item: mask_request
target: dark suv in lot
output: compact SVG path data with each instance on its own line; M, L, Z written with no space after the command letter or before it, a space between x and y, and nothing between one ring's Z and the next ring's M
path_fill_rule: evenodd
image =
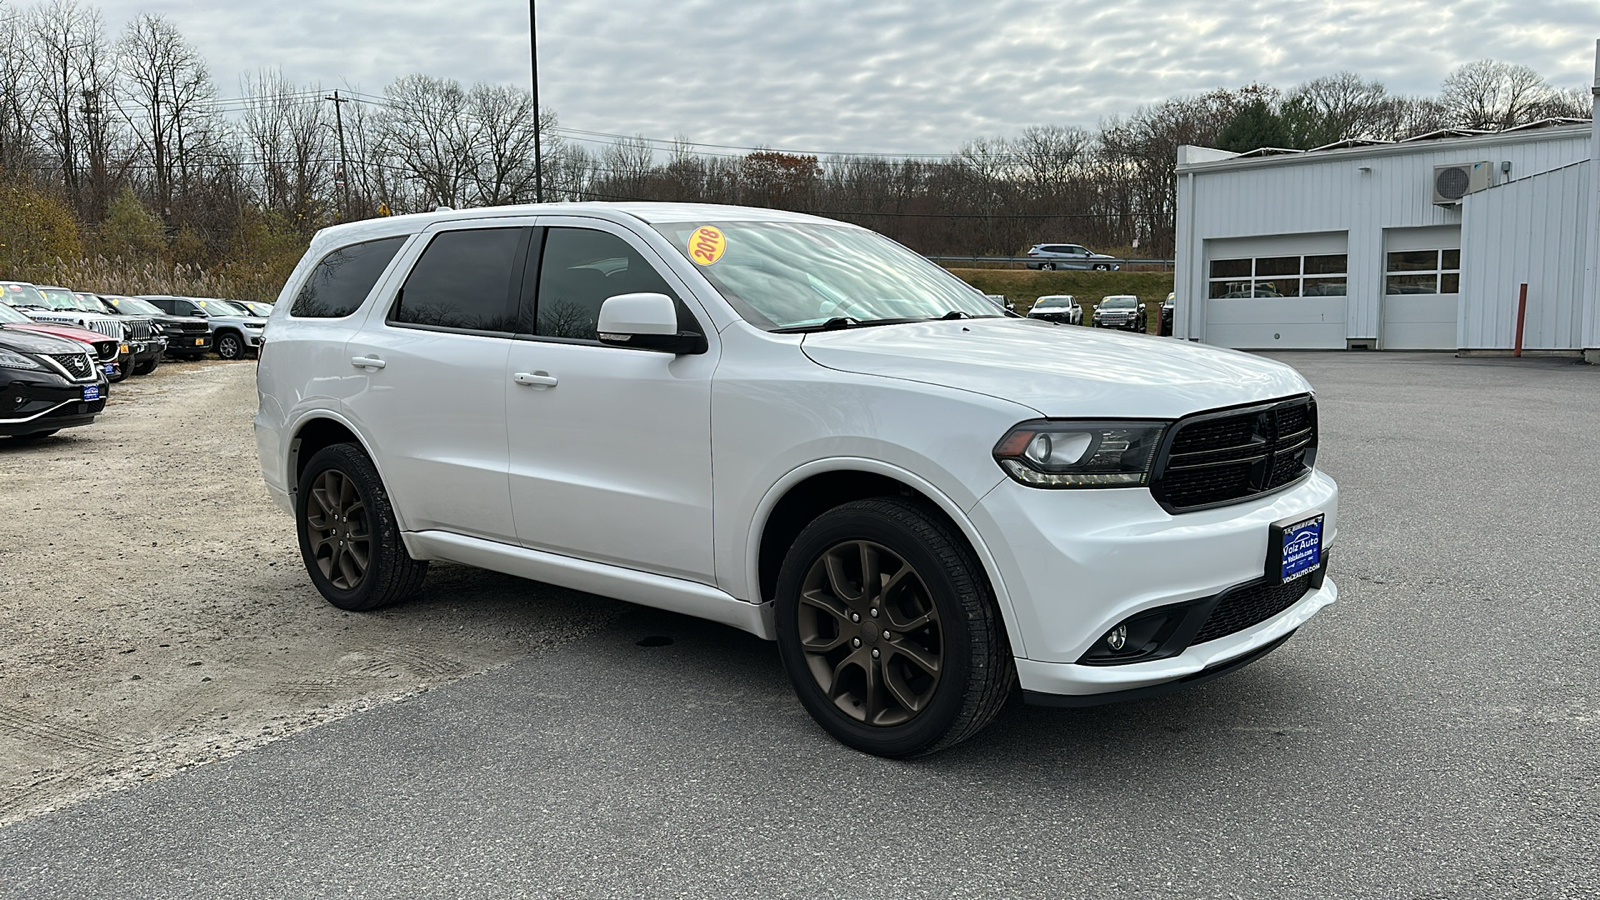
M141 316L148 317L161 327L166 337L166 353L171 356L191 360L200 358L213 348L213 339L210 326L206 319L194 316L173 315L166 312L148 301L135 297L116 295L98 295L98 299L106 311L119 316Z
M90 424L104 408L109 388L105 374L94 357L94 350L89 344L37 332L16 324L0 323L0 436L35 439L48 436L63 428Z

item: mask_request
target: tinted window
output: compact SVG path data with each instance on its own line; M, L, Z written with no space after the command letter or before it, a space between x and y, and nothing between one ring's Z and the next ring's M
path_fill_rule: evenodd
M650 292L676 296L653 266L625 241L615 235L595 230L571 228L550 228L546 233L537 292L534 329L524 329L539 336L597 340L596 326L600 305L609 297L627 293ZM680 326L686 312L679 303Z
M330 253L319 262L298 293L291 308L291 315L297 317L336 318L348 316L357 310L406 238L402 236L366 242L340 248Z
M515 228L447 231L435 236L412 270L391 313L390 322L480 331L511 332L513 323L511 313L515 273L527 230Z

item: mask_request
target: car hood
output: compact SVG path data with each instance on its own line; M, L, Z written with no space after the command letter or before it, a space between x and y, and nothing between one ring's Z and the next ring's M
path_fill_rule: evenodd
M1050 417L1176 418L1198 411L1309 392L1311 386L1291 367L1253 355L1154 336L1131 335L1011 318L911 323L807 334L801 348L816 364L839 371L881 376L971 391L1019 403Z
M115 342L113 338L101 333L79 328L72 325L38 322L30 325L25 325L18 323L11 326L17 329L52 335L78 342L86 343Z
M24 326L16 324L7 324L0 328L0 348L36 354L82 353L90 351L83 343L47 334L30 326ZM96 334L95 339L104 339L103 335Z

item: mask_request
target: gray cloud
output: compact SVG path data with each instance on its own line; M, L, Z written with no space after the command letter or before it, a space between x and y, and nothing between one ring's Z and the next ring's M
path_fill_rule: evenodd
M1600 5L1591 0L1421 2L1417 0L1251 0L1206 4L1161 0L996 2L812 0L650 2L646 0L540 0L541 99L571 128L726 144L823 151L948 152L975 136L1014 134L1031 123L1089 124L1168 97L1260 81L1283 88L1346 68L1383 81L1396 93L1432 94L1453 66L1483 57L1530 65L1560 88L1588 84L1592 75ZM199 0L113 0L99 4L112 34L141 10L169 17L207 58L223 96L235 95L238 75L280 65L289 78L333 88L348 84L373 93L405 73L523 85L528 83L527 7L519 3L460 0L445 3L281 0L273 4L221 4Z

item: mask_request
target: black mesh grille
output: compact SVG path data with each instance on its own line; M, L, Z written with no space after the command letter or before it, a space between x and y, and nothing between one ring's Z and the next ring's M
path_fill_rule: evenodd
M1304 596L1312 585L1310 577L1303 577L1285 584L1260 584L1244 587L1223 597L1191 643L1198 644L1224 637L1250 627L1283 612Z
M66 354L52 354L51 358L58 362L62 367L76 379L84 379L90 377L93 368L88 356L82 353L68 353Z
M1239 501L1289 485L1308 473L1316 443L1316 415L1314 401L1305 396L1232 414L1205 414L1179 423L1151 484L1156 497L1174 512Z

